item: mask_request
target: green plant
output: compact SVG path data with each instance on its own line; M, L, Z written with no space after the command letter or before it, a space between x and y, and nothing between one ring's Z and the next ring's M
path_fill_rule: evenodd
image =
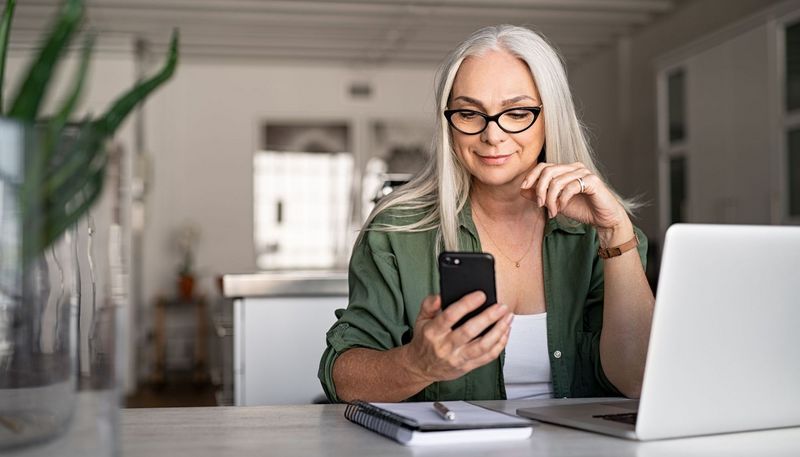
M195 258L194 253L197 244L200 238L200 231L199 227L192 223L186 222L177 229L174 235L174 240L176 249L180 256L181 261L178 266L178 276L193 276L195 272L194 267Z
M6 7L0 22L0 113L25 124L37 126L37 147L29 151L25 162L24 179L18 184L23 224L22 260L26 264L43 252L86 213L101 194L109 154L104 145L134 108L173 75L178 61L178 31L173 31L167 59L160 71L150 78L140 82L113 102L100 117L82 119L74 129L68 125L82 93L94 42L93 36L88 34L82 49L79 66L72 86L53 116L45 120L40 118L40 109L57 66L67 47L80 27L85 11L84 0L65 0L55 21L20 85L7 113L3 111L2 96L2 85L8 41L16 0L6 0Z

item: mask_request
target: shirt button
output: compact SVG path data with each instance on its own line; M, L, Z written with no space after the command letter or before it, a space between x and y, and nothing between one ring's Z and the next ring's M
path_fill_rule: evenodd
M556 350L553 354L553 356L557 359L561 358L562 354L561 351Z

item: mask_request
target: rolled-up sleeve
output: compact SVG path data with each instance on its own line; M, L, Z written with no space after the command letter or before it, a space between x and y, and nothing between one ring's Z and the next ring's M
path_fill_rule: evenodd
M391 246L389 236L386 232L368 231L354 248L350 261L348 278L349 290L349 299L348 308L336 310L337 321L326 334L327 346L321 358L318 376L328 399L333 402L339 402L333 379L333 367L337 357L349 349L358 347L379 350L386 350L402 345L403 337L410 329L406 316L397 265Z
M584 379L580 396L623 396L620 392L607 377L602 367L600 355L600 340L602 321L602 313L604 298L604 276L603 263L598 256L592 276L592 287L587 298L586 307L585 332L578 332L578 365L581 372L576 374L576 379ZM643 232L635 226L635 232L639 240L637 248L644 270L646 269L647 239ZM592 378L594 382L587 382L586 377Z

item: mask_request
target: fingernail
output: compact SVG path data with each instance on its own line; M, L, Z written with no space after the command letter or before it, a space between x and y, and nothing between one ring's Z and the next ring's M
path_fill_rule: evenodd
M523 188L527 187L528 181L527 177L522 183L521 188Z
M506 317L506 322L509 326L511 324L514 318L514 314L510 314L510 315Z
M537 197L537 203L539 207L542 207L544 204L543 198L539 197L538 199Z

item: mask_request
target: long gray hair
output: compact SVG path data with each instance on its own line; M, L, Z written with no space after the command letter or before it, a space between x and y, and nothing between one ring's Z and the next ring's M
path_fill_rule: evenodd
M523 60L530 70L539 93L543 107L542 115L546 115L545 131L546 161L552 163L582 162L590 171L600 176L582 126L577 117L562 58L543 36L527 28L509 25L484 27L474 33L451 53L437 72L435 93L437 102L437 111L432 149L433 158L416 177L407 184L381 200L372 211L364 226L368 230L415 232L420 231L438 230L437 251L443 243L444 250L459 250L458 231L458 215L469 197L472 177L455 156L451 141L451 133L442 113L447 107L455 75L465 57L480 55L491 50L505 50ZM377 215L392 208L402 209L408 215L417 215L408 224L371 224ZM637 204L617 197L630 212Z

